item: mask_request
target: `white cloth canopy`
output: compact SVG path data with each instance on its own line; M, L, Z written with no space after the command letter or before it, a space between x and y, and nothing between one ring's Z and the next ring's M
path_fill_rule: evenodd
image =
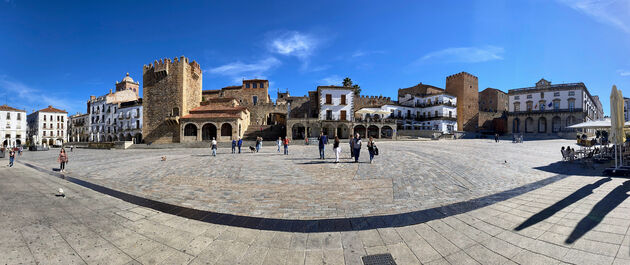
M363 108L359 110L354 113L361 114L375 114L384 115L391 114L391 112L377 108Z
M589 121L576 124L566 127L568 128L575 129L609 129L611 126L611 122L610 118L605 118L607 119L590 121ZM630 127L630 121L625 123L624 127Z

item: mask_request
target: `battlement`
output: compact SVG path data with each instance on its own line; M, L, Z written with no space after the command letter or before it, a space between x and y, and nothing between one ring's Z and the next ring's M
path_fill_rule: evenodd
M382 95L376 96L370 95L372 96L361 95L357 98L360 99L372 99L383 100L388 101L392 99L389 97L383 97Z
M468 78L472 78L476 80L479 78L469 73L465 72L461 72L456 74L451 75L446 78L447 81L453 79L459 78L461 77Z
M143 68L143 72L145 72L153 68L155 72L165 71L168 72L169 67L177 65L181 63L189 64L195 71L201 71L200 66L196 61L189 62L189 58L182 56L178 57L180 58L176 57L172 59L166 58L164 58L159 60L156 60L148 65L144 65Z

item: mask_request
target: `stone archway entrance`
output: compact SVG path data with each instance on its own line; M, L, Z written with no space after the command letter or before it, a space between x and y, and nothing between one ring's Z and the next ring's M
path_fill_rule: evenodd
M368 128L368 137L379 138L379 129L378 127L374 125L370 125Z
M221 137L231 137L232 135L232 125L228 123L223 123L221 127Z
M300 139L304 139L306 135L306 130L305 126L299 123L297 123L292 126L292 138L293 140Z
M203 125L202 130L202 140L207 141L209 141L213 139L214 137L216 140L217 134L217 129L215 125L210 123L206 123L208 124Z
M365 138L366 136L366 127L362 125L358 125L354 127L354 135L359 134L359 135L361 138Z
M381 129L381 138L387 138L391 139L393 136L393 129L389 126L383 126Z

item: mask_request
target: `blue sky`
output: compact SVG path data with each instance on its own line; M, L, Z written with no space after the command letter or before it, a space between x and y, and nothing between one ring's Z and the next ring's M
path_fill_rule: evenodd
M630 97L630 0L433 1L100 1L36 1L0 0L0 102L31 111L51 104L71 112L85 112L85 103L89 96L106 94L127 73L141 82L142 66L160 58L185 56L198 61L204 70L203 89L214 89L237 84L243 78L266 78L270 80L270 93L273 98L277 90L289 90L292 95L304 95L318 85L339 84L347 75L362 87L362 94L396 97L397 89L423 82L444 88L445 76L463 71L479 76L479 88L494 87L502 90L530 86L543 77L553 82L584 82L592 93L601 97L605 112L609 113L609 94L613 83Z

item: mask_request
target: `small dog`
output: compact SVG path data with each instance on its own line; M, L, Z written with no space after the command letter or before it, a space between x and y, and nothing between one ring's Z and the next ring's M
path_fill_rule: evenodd
M167 160L166 156L162 156L161 159L161 161L166 161Z
M252 146L249 146L250 151L252 152L256 152L256 148Z

